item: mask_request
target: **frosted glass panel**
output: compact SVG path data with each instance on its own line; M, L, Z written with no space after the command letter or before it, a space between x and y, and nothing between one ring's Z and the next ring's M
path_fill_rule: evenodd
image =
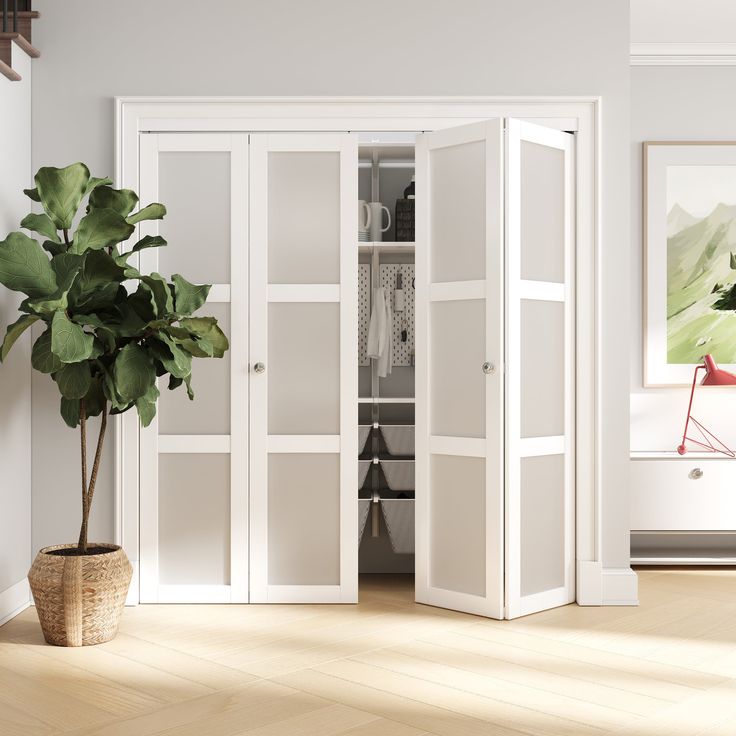
M553 302L521 300L521 437L557 436L564 434L565 373L564 349L564 303Z
M448 436L485 437L485 376L482 371L482 365L485 359L485 300L480 300L436 302L431 304L430 385L430 410L431 434Z
M340 501L339 454L270 454L268 464L268 583L274 585L337 585L340 581Z
M486 167L484 140L435 150L430 152L431 280L437 282L485 279L486 201L485 171Z
M158 249L159 272L168 277L175 273L180 273L190 280L199 283L230 283L230 234L231 216L230 152L161 152L159 156L159 199L167 208L167 215L159 223L159 233L168 240L168 246Z
M521 141L521 279L557 282L564 282L564 151L533 143Z
M159 459L159 575L161 584L230 584L230 456L225 454L160 454Z
M221 359L193 359L192 376L192 384L195 394L195 401L189 401L185 385L173 391L168 390L168 377L159 383L161 394L158 404L159 433L176 435L195 434L230 434L230 351ZM230 305L222 303L205 304L200 311L203 314L215 317L226 335L230 338Z
M520 534L521 548L521 595L525 596L564 586L565 559L564 544L564 455L521 458L521 530Z
M430 552L430 586L447 590L485 596L486 567L485 494L485 460L477 458L435 455L431 457L429 510L430 518L429 544Z
M340 223L340 162L338 152L271 152L268 159L268 253L269 283L339 283Z
M339 434L340 382L339 359L339 303L270 303L268 309L269 344L268 353L268 434Z

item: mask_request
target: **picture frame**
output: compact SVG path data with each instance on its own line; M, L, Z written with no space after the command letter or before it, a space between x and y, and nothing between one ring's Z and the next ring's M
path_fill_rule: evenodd
M645 141L642 150L643 325L643 386L648 387L690 386L694 368L705 354L711 353L718 364L727 370L736 371L736 141Z

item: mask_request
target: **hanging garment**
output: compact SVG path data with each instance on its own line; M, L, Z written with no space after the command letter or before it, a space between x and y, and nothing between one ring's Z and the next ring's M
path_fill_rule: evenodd
M367 357L378 361L378 375L383 378L390 375L392 367L392 347L393 313L391 307L391 301L383 287L375 289L367 340Z

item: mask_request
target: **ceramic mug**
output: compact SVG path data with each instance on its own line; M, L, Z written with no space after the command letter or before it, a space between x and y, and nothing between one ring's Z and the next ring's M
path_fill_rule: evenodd
M391 227L391 215L389 210L386 206L379 202L370 202L369 207L371 215L370 219L371 241L382 241L382 233L386 232ZM382 228L383 214L384 210L388 219L386 226Z
M371 223L371 211L368 203L364 200L358 200L358 228L359 232L366 232L370 229Z

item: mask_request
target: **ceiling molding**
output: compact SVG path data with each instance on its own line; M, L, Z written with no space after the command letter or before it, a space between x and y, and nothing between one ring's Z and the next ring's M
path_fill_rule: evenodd
M736 43L632 43L630 47L630 65L635 66L736 66Z

